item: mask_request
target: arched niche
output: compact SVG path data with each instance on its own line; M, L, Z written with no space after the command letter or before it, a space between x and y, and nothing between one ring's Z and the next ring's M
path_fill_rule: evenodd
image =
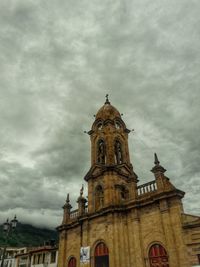
M104 205L104 191L102 186L101 185L97 185L95 189L95 210L97 210L103 207Z
M114 147L115 159L115 163L117 164L121 164L123 161L123 156L122 145L120 140L116 139L114 143Z
M101 164L105 164L106 160L106 148L105 141L103 139L99 139L101 140L98 140L97 145L97 163Z
M120 188L120 196L122 201L124 201L128 199L129 197L129 193L128 189L124 186L122 185Z

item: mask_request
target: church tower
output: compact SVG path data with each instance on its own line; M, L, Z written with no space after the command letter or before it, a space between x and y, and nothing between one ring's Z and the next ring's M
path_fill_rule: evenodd
M83 185L77 200L77 209L72 208L69 193L63 208L63 218L61 224L57 229L59 233L59 246L58 267L119 267L123 266L130 267L190 267L188 256L193 262L197 261L197 256L193 257L191 248L197 249L191 240L193 234L200 235L200 217L194 217L184 214L182 203L184 192L176 188L165 174L166 170L160 163L157 154L154 155L154 165L152 169L153 179L147 183L138 185L138 179L130 160L128 144L128 136L130 132L127 128L120 113L110 102L107 94L105 103L96 114L91 129L88 133L91 141L91 166L84 178L88 185L88 200L85 194Z
M105 104L100 108L96 115L92 128L88 133L90 135L91 143L91 167L88 173L86 174L85 179L88 183L88 209L90 213L106 207L122 203L128 200L136 198L137 176L134 172L130 161L128 143L128 135L130 131L127 128L119 112L110 102L107 94Z

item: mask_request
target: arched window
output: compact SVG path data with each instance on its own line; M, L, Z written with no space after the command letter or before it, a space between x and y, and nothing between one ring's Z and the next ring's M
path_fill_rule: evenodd
M104 205L104 194L103 189L101 185L99 185L96 187L95 194L95 209L97 210L103 207Z
M123 160L122 153L122 149L121 144L119 140L116 140L115 143L115 149L114 147L115 151L115 160L117 164L121 164Z
M75 257L71 257L68 263L68 267L76 267L76 258Z
M97 162L101 164L105 164L106 152L105 142L103 140L99 140L98 142L97 149Z
M99 122L97 125L97 129L100 130L102 130L103 126L102 122Z
M168 258L168 257L167 253L165 249L162 245L158 244L153 244L155 245L152 245L149 251L149 257L150 267L169 267Z
M94 255L95 257L95 265L93 266L98 267L109 267L109 252L107 246L102 242L101 242L96 246Z
M120 129L121 128L121 124L117 121L115 121L115 125L116 129Z

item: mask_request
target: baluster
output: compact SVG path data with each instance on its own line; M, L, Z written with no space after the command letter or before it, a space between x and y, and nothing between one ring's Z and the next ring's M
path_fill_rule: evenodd
M153 186L154 192L156 190L156 186L154 182L153 184Z
M139 196L147 193L156 191L157 189L157 185L155 181L154 181L141 185L137 188L137 192Z

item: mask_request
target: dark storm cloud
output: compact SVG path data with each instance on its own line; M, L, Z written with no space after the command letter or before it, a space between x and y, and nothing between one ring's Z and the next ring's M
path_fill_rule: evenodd
M143 0L123 1L84 1L79 2L58 0L42 1L11 0L0 2L0 154L0 174L1 192L0 215L1 221L16 213L21 220L39 225L48 225L53 227L60 223L62 215L61 208L69 191L74 207L85 174L90 166L90 138L82 132L89 130L94 119L94 115L103 103L105 94L109 92L112 103L121 111L128 128L136 130L129 136L129 145L132 161L141 183L152 180L153 176L149 171L153 165L153 153L157 152L164 167L168 169L167 175L177 187L187 192L184 205L187 212L199 214L200 172L200 134L199 109L200 92L199 88L200 80L200 52L200 23L199 12L200 4L198 0L154 1Z

